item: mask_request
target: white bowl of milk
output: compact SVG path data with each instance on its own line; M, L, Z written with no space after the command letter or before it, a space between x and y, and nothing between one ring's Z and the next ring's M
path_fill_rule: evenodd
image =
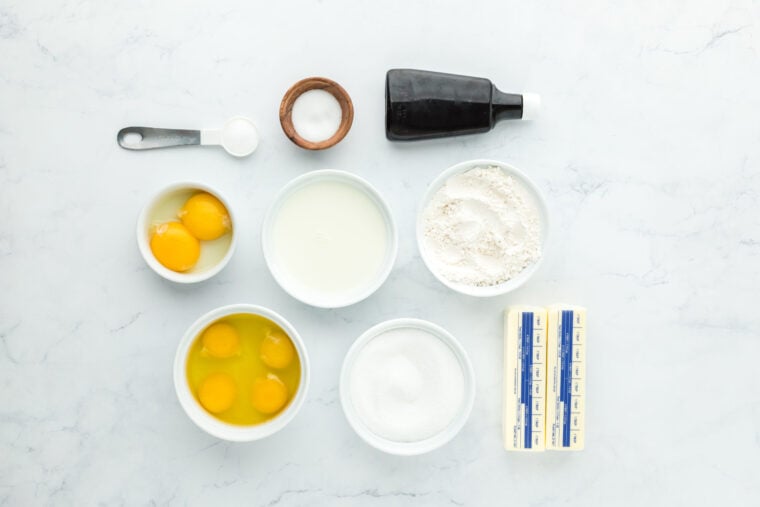
M334 170L320 170L305 174L292 180L279 192L265 217L262 232L262 247L266 262L274 278L287 293L306 304L323 308L340 308L359 302L374 293L386 280L394 264L398 246L397 231L390 211L385 201L374 187L362 178L347 172Z

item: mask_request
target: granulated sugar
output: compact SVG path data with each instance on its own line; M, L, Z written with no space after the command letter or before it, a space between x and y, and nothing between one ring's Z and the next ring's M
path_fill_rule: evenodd
M533 198L520 182L497 167L478 167L450 177L434 195L423 212L424 242L432 269L442 277L452 282L473 286L492 286L506 282L540 259L541 253L541 220L538 208Z
M352 403L360 419L374 433L384 438L398 442L416 442L432 437L446 429L461 410L465 394L465 377L459 361L451 348L438 337L425 330L413 328L398 328L383 332L368 342L358 354L351 370L349 388Z

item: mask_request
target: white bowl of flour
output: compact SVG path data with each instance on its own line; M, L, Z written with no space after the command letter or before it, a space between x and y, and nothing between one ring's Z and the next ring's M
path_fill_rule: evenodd
M417 242L422 259L430 271L441 283L458 292L471 296L488 297L505 294L521 286L534 274L542 261L549 226L547 205L538 187L522 172L509 164L492 160L471 160L454 165L437 177L429 186L419 209L417 223Z

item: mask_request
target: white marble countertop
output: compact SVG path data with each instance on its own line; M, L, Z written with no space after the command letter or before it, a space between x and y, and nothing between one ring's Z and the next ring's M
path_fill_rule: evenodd
M760 5L751 1L629 2L614 8L603 2L374 2L322 0L302 3L237 1L212 3L1 0L0 13L0 505L215 504L341 506L368 505L757 505L760 500L760 406L758 285L760 281ZM280 312L302 332L312 358L312 385L302 412L283 432L255 444L229 444L204 434L182 413L172 386L171 367L177 341L193 320L213 307L235 302L255 302ZM370 299L347 309L324 311L302 305L280 290L264 265L258 237L262 217L275 192L291 178L317 168L348 169L370 180L388 199L400 228L399 260L387 283ZM362 330L399 315L430 319L454 333L470 353L479 381L474 412L460 435L439 451L412 459L387 456L365 445L348 426L338 402L338 372L345 352ZM418 201L429 180L455 162L480 157L504 160L526 170L546 193L554 225L545 263L530 284L509 295L482 301L445 290L425 269L416 250L413 224ZM510 303L547 304L561 300L589 307L587 443L583 453L506 454L501 445L501 311ZM504 122L487 135L415 144L393 144L384 139L384 73L391 67L413 67L490 77L504 91L536 91L544 97L543 117L532 123ZM239 214L239 249L227 269L206 284L181 290L148 270L135 247L134 226L139 209L156 189L180 179L198 179L221 189ZM353 97L356 113L353 129L338 147L319 154L296 149L282 134L277 117L280 98L293 81L320 74L339 81ZM253 117L263 138L258 152L240 161L215 148L192 148L139 153L118 149L114 134L123 126L214 127L236 113Z

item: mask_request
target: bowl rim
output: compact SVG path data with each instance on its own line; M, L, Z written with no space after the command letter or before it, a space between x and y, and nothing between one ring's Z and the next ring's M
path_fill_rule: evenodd
M262 439L279 431L292 421L304 403L310 382L310 367L308 355L304 341L291 323L275 311L255 304L239 303L215 308L198 318L185 332L176 349L173 367L173 378L175 390L178 400L188 418L206 433L223 440L235 442L244 442ZM208 325L224 317L240 313L261 316L273 321L283 329L294 344L301 363L301 374L298 388L295 396L285 410L266 422L248 426L236 425L224 422L205 411L192 394L186 375L186 361L191 347L195 340Z
M155 192L143 207L138 217L136 227L136 233L138 248L146 264L157 274L167 280L181 284L191 284L208 280L223 270L229 262L235 251L237 244L237 220L230 204L223 194L213 187L199 181L180 181L168 185ZM149 234L150 228L150 213L161 200L169 194L182 190L198 190L207 192L220 200L227 210L232 225L230 233L231 237L230 244L224 257L214 265L203 271L192 273L175 272L162 265L155 257L150 248Z
M423 261L428 270L440 283L457 292L465 295L477 297L493 297L506 294L522 286L532 277L542 264L546 254L545 249L549 239L550 225L548 205L542 192L533 180L521 170L508 163L490 159L472 159L455 164L442 172L431 181L418 205L416 224L416 239L418 250ZM472 286L449 281L437 272L424 245L423 216L426 207L434 195L452 175L463 173L478 166L490 166L497 167L509 175L519 180L533 198L541 217L541 243L542 251L538 260L511 279L498 285L488 286Z
M276 194L263 219L261 230L261 245L266 265L279 286L292 297L310 306L326 309L343 308L360 302L372 295L385 283L395 264L398 252L398 231L394 218L386 201L375 187L366 180L350 172L332 169L323 169L309 172L296 177L288 182ZM277 213L287 198L295 191L312 183L327 180L335 180L348 183L361 190L373 200L385 220L389 240L382 269L372 283L367 285L363 290L351 293L351 297L330 297L320 298L309 295L301 294L296 286L289 284L287 278L279 271L273 250L271 237Z
M352 344L345 356L341 368L339 385L341 405L348 423L361 439L371 446L386 453L401 456L412 456L430 452L441 447L453 439L461 430L469 419L474 406L476 395L476 378L470 358L463 346L452 334L437 324L417 318L397 318L381 322L373 326L360 335ZM368 342L384 332L401 328L414 328L426 331L439 338L453 351L462 369L465 382L465 394L460 411L445 429L435 435L419 441L411 442L398 442L376 435L363 423L354 409L349 388L351 371L358 354Z

